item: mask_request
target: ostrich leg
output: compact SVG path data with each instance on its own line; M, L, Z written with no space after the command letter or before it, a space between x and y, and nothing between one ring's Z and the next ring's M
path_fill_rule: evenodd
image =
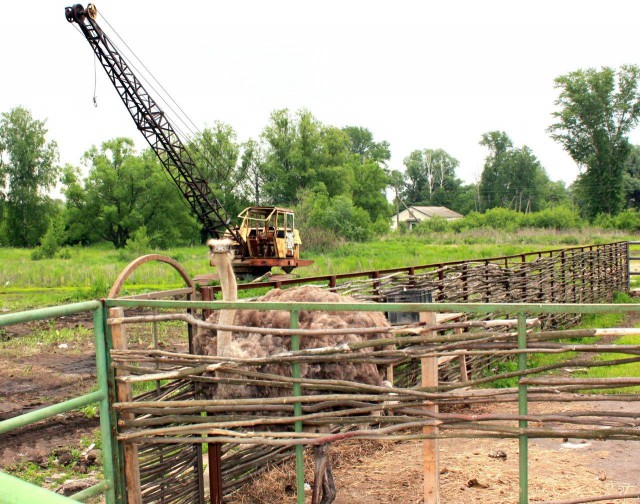
M331 504L334 500L336 496L335 484L330 464L329 453L329 446L326 442L322 444L314 446L315 466L314 482L313 487L312 504Z
M319 504L324 481L324 476L327 463L327 458L324 452L324 444L319 445L314 445L314 450L315 466L313 486L312 500L311 504Z
M331 467L331 462L329 456L329 445L325 444L323 449L324 449L326 460L325 472L323 480L323 498L320 504L331 504L334 500L337 494L333 475Z

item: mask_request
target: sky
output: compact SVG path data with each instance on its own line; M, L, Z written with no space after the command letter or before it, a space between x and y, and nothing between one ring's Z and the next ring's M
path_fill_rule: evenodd
M579 168L545 130L552 124L558 92L553 79L575 70L640 63L640 45L636 34L640 3L630 0L589 1L373 0L274 0L192 0L188 2L100 0L98 23L123 51L127 44L200 130L218 120L232 125L240 142L259 136L273 110L285 108L295 111L306 107L323 125L368 127L375 140L390 142L392 157L389 168L404 170L403 160L415 149L443 149L461 162L456 174L468 184L479 178L487 151L479 143L483 132L504 130L518 147L529 145L552 179L572 183ZM93 52L76 27L65 20L64 7L71 4L49 0L5 3L0 20L0 113L20 105L29 108L36 119L46 120L49 138L58 142L61 163L79 165L83 153L92 146L118 136L132 137L140 149L147 147L99 63L95 71ZM631 143L640 144L640 128L630 133ZM95 89L97 107L92 103Z

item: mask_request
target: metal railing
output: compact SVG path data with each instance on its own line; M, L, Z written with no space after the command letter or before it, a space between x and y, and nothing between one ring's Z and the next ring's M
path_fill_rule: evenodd
M115 445L113 441L108 381L108 356L105 335L105 313L99 300L78 303L15 313L0 315L0 327L11 325L55 318L89 311L93 312L94 338L96 361L97 390L93 392L14 417L0 422L0 435L55 416L59 414L78 409L95 403L99 403L100 428L102 447L102 463L104 478L101 482L68 498L29 483L0 471L0 504L7 504L36 502L44 504L83 501L104 493L106 504L115 504Z
M107 299L105 303L107 307L147 307L159 309L234 309L277 310L290 311L291 329L297 329L298 314L303 310L332 311L448 312L482 315L497 312L517 316L517 369L519 373L517 391L518 415L527 418L528 406L528 391L531 386L527 384L527 355L540 350L528 346L527 316L536 315L567 314L592 314L640 312L640 305L614 304L558 304L512 303L499 304L483 303L331 303L268 303L260 302L244 303L170 301ZM528 445L530 428L527 420L519 420L519 434L514 434L519 440L519 504L529 503L528 475ZM296 445L296 460L297 504L304 504L304 478L301 445ZM294 352L299 342L296 336L291 335L291 347ZM193 442L216 442L215 436L199 440L194 438ZM598 433L598 439L606 439L608 435L606 429ZM296 418L300 416L301 403L295 403ZM300 396L300 387L293 387L293 397ZM533 429L534 437L545 437ZM300 376L293 367L292 377ZM296 432L302 428L296 420ZM640 345L634 350L640 353ZM639 434L633 439L640 440ZM435 501L425 500L426 504ZM431 476L437 479L437 474Z
M107 312L110 307L146 307L188 310L229 308L234 309L247 309L247 303L108 299L103 302L91 301L4 315L0 315L0 327L15 324L47 319L89 311L93 313L97 376L97 390L90 393L0 422L0 435L65 412L81 408L89 404L99 403L104 480L99 483L68 498L0 472L0 504L13 504L30 502L55 503L85 500L104 493L106 504L125 503L121 459L116 442L115 414L111 406L113 399L109 397L110 382L113 390L113 373L109 367L110 358L108 352ZM270 310L286 310L290 312L293 328L300 310L344 311L425 312L456 312L481 315L497 312L516 315L518 320L518 346L524 351L518 355L518 371L527 370L526 350L527 346L526 314L572 314L623 313L640 311L640 305L560 303L547 305L541 297L540 303L451 303L443 302L431 304L415 303L350 303L332 304L314 303L251 303L251 309ZM520 504L528 502L527 422L523 420L520 426L524 434L520 434ZM518 389L519 414L526 415L528 384L519 384ZM596 249L574 249L581 254L591 254L591 263L596 264L604 255ZM298 473L298 502L301 502L303 477ZM538 258L543 258L545 254L553 255L550 251L533 253ZM300 471L302 450L297 448L298 466ZM410 278L417 274L414 267L406 270ZM327 277L330 286L336 282L339 276ZM513 260L525 262L524 256L513 256ZM566 252L561 257L561 266L565 263ZM621 258L616 264L622 266L624 262ZM297 340L292 336L292 348ZM430 265L423 268L431 269L434 265ZM294 390L294 395L299 394L299 390Z

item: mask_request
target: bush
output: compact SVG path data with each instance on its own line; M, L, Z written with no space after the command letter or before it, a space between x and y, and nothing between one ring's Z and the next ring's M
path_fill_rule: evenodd
M71 259L73 255L73 249L70 247L66 246L66 247L61 248L58 252L56 256L61 259Z
M345 239L339 237L332 231L328 229L320 227L311 227L304 230L303 242L301 246L304 250L308 250L320 253L326 253L334 250L344 245L345 243Z
M32 261L36 261L41 260L47 258L44 253L42 247L37 247L32 250L30 254L30 258Z
M558 207L549 208L536 212L525 215L523 219L523 224L528 227L563 230L570 229L580 229L584 226L584 222L580 217L578 212L563 206Z
M434 232L446 232L449 228L449 222L444 218L440 216L435 216L420 222L415 226L415 232L419 235L427 235Z
M584 227L585 223L576 211L568 207L560 206L559 207L546 209L536 212L525 214L509 209L496 207L488 210L484 213L471 212L462 219L449 222L447 227L458 233L472 229L488 228L508 232L512 232L525 227L562 230L571 229L580 229ZM613 227L612 224L606 227Z
M338 237L351 241L365 241L371 238L372 234L370 218L366 211L359 207L354 206L351 200L348 196L340 195L331 198L321 195L314 203L313 209L309 221L309 227L320 228L331 231Z
M376 236L382 236L388 233L390 229L389 219L383 217L379 217L371 226L372 233Z
M607 214L598 214L595 218L593 222L593 226L605 229L614 229L615 227L614 219L611 215Z
M488 210L482 215L486 227L490 227L497 230L508 231L515 231L522 225L524 214L520 213L516 211L504 208L493 208Z
M139 256L147 254L151 249L151 240L147 233L147 228L144 226L139 227L127 241L125 247L119 251L118 259L125 261L133 259Z
M634 209L627 209L619 214L614 218L614 222L615 228L625 231L634 232L640 230L640 213Z
M46 231L41 240L40 246L36 248L31 252L30 256L32 260L50 259L55 257L62 244L65 240L66 235L64 221L61 214L59 214L50 220Z
M559 241L560 244L565 245L576 246L580 244L580 240L577 236L569 235L571 236L566 236L562 237Z

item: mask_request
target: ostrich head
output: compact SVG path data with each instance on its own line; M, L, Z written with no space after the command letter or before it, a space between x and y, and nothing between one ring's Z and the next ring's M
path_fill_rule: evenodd
M233 256L232 246L236 243L233 240L226 238L220 239L211 239L207 241L207 245L210 249L209 256L212 265L218 268L223 267L226 263L230 263Z

